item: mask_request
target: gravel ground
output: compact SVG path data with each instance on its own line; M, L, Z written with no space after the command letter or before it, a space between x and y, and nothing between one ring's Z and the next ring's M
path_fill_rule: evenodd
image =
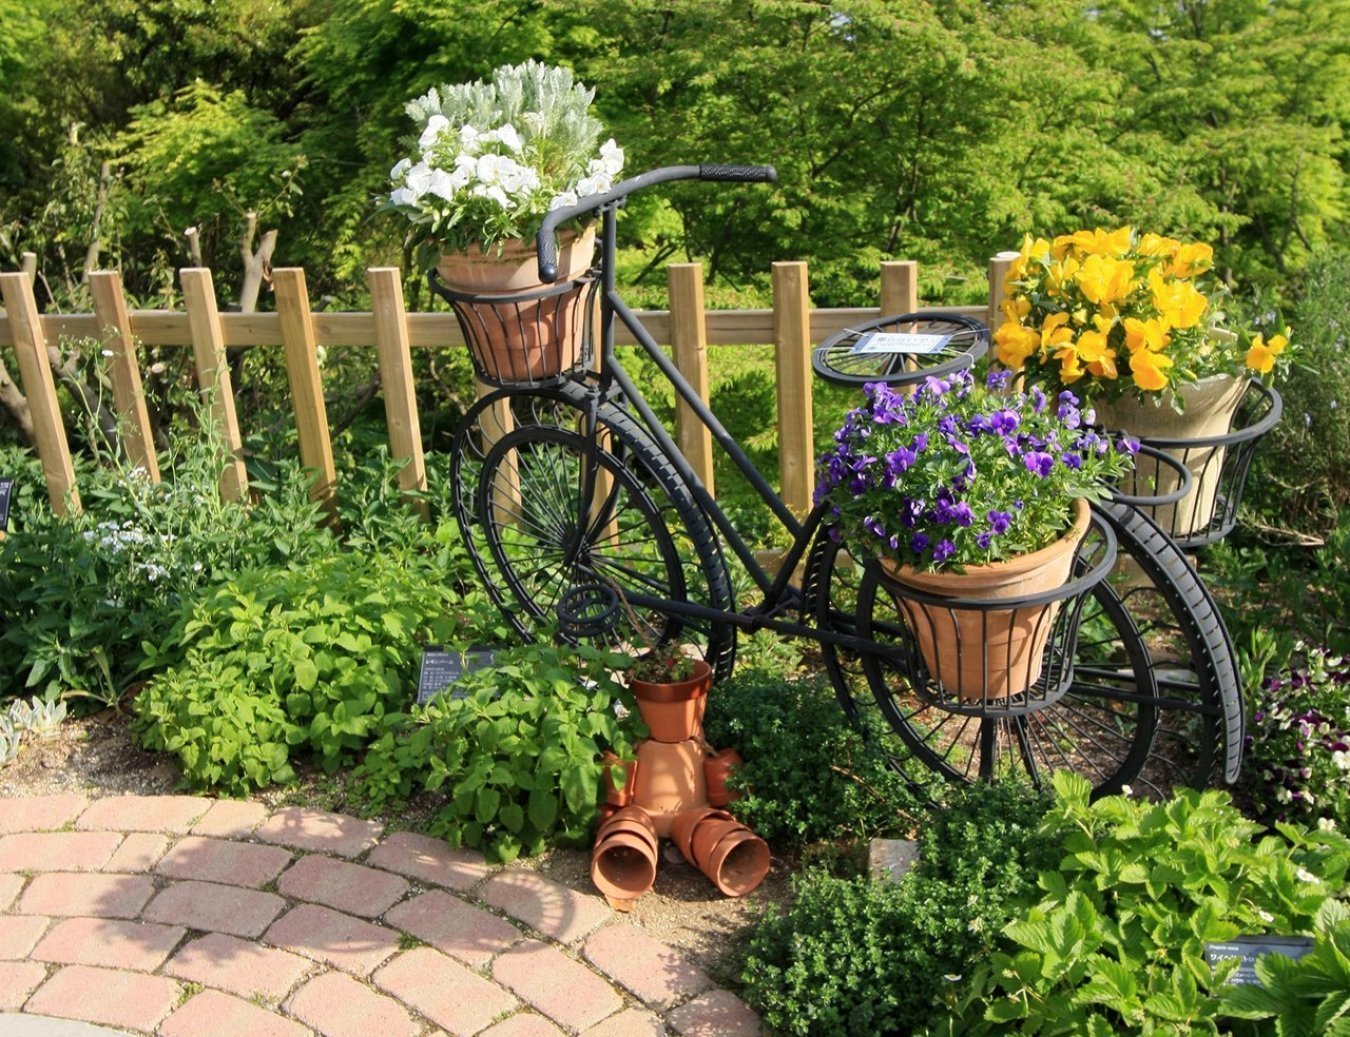
M129 735L130 714L110 710L88 717L67 719L58 731L41 740L27 740L17 759L0 769L0 797L32 796L56 793L78 793L91 796L126 794L152 795L179 792L180 771L172 757L139 749ZM763 886L741 899L725 898L667 842L655 888L621 914L648 934L683 951L722 986L738 987L736 946L747 936L748 926L761 911L786 901L789 893L789 866L776 858ZM252 798L269 806L304 805L320 809L359 812L348 794L343 775L332 776L303 772L295 785L259 793ZM582 850L557 849L526 863L556 881L589 893L595 892L589 878L589 853ZM399 811L376 817L393 829L416 829L436 812L436 799L421 795Z

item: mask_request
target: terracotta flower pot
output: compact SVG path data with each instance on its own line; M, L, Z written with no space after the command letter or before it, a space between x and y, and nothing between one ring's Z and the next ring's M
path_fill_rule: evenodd
M674 818L670 828L669 836L686 861L693 864L692 847L692 839L697 826L708 820L734 820L730 813L712 806L703 806L681 812Z
M649 814L657 832L662 837L667 837L676 814L706 804L706 786L702 764L703 754L701 744L691 739L673 744L647 739L638 746L637 782L633 802Z
M712 677L711 667L705 660L694 660L694 675L681 682L659 683L630 678L629 685L636 699L639 710L650 731L652 740L670 743L681 742L698 736L701 731L701 719Z
M616 809L609 819L614 824L634 825L656 837L655 827L648 812L639 806L631 805Z
M565 235L560 246L558 292L552 292L538 278L535 242L516 239L488 249L486 253L476 246L465 253L443 255L436 269L447 287L454 292L474 296L474 300L452 300L461 328L484 376L501 383L525 383L552 378L579 366L586 328L586 285L576 282L590 266L595 244L595 228L592 224L579 234Z
M761 884L768 872L770 864L770 853L767 842L743 826L740 830L732 833L719 842L711 853L702 869L723 894L732 897L739 897L750 892Z
M733 819L710 819L702 822L695 827L692 837L690 862L702 870L710 858L712 852L721 840L738 831L749 831L743 824Z
M735 749L724 749L705 758L704 766L709 802L715 806L723 806L730 802L740 798L740 792L730 790L727 786L727 780L733 771L745 761Z
M604 768L603 777L606 803L619 807L626 806L631 803L636 784L637 764L635 760L621 761L618 756L611 752L606 752L601 760ZM621 765L625 771L625 780L622 788L616 788L613 783L613 768Z
M1090 507L1084 499L1074 500L1074 518L1069 530L1058 541L1036 552L995 563L967 566L964 572L917 572L910 567L882 561L893 582L889 588L914 632L920 653L931 675L949 693L966 702L996 701L1024 692L1040 678L1043 653L1054 624L1058 604L1002 610L978 610L929 605L905 597L905 587L936 596L957 599L1011 599L1037 595L1063 585L1069 579L1076 550L1090 523Z
M1127 432L1146 441L1156 440L1175 444L1163 449L1184 465L1192 475L1191 489L1176 503L1151 508L1151 515L1161 527L1175 537L1187 537L1207 529L1213 519L1225 456L1223 446L1187 447L1177 441L1207 439L1226 435L1231 429L1238 408L1249 384L1248 379L1218 374L1178 388L1175 394L1184 402L1184 413L1175 412L1172 392L1161 394L1160 406L1131 397L1095 403L1098 420L1108 429ZM1133 472L1120 483L1122 492L1136 496L1164 495L1174 492L1181 483L1177 473L1165 464L1140 454Z
M616 831L597 843L593 851L591 870L592 881L602 893L615 899L633 899L650 890L655 880L658 858L658 844L655 837Z

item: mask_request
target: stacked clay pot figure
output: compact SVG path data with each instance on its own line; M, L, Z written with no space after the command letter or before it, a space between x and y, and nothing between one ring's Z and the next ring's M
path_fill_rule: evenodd
M671 837L687 861L702 871L727 896L741 896L758 887L767 873L771 856L767 844L723 808L733 797L725 782L741 759L734 750L714 751L702 737L702 718L711 681L711 668L700 660L691 679L665 685L634 679L629 683L652 736L638 744L636 761L620 761L611 754L605 757L606 800L593 852L591 874L596 887L615 900L633 899L648 891L655 881L658 839ZM623 787L616 786L615 770L622 765Z

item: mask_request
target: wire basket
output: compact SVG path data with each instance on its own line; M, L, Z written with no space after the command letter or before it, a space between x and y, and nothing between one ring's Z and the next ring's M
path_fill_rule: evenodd
M593 349L593 311L597 279L589 275L532 291L506 294L476 294L462 292L449 288L434 269L427 276L432 290L451 304L469 348L477 379L489 385L504 388L538 388L551 386L582 373L590 367Z

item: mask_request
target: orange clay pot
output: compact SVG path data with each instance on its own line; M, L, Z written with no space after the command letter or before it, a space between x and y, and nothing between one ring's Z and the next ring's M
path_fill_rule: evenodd
M637 764L635 760L621 761L618 756L611 752L606 752L603 757L603 782L605 790L605 802L616 807L624 807L631 803L636 784ZM623 766L626 777L622 788L616 788L613 783L612 771L615 766Z
M648 813L659 837L668 837L676 815L707 803L706 786L702 764L703 752L700 743L691 739L674 743L668 743L647 739L638 746L637 781L634 796L635 803Z
M670 838L686 860L692 863L692 842L694 833L697 827L706 821L717 820L734 820L729 812L710 806L703 806L681 812L675 817L670 828Z
M593 851L591 869L592 881L602 893L615 899L634 899L649 890L654 883L658 860L658 838L650 821L640 808L630 806L617 810L599 829Z
M736 767L745 762L735 749L724 749L704 759L705 778L709 802L715 806L723 806L741 797L739 791L734 792L727 787L727 780Z
M703 711L706 707L706 696L712 680L712 669L706 661L694 660L694 675L684 681L669 683L654 683L630 677L629 686L637 700L638 708L655 741L670 743L682 742L700 735Z
M722 840L737 831L749 831L744 825L733 819L706 819L696 826L691 839L691 850L690 863L703 870L713 850Z
M728 835L717 844L701 869L726 896L735 897L745 895L760 885L768 872L770 864L770 852L766 842L748 829L743 827Z

